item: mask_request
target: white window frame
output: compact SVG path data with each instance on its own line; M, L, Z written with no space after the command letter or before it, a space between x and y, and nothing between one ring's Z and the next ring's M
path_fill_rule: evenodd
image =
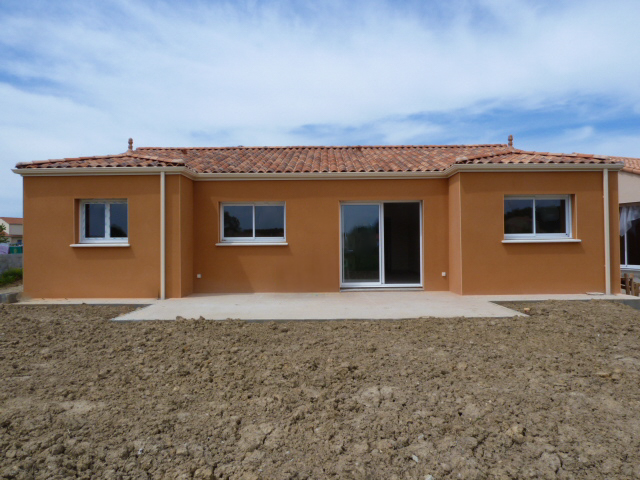
M340 229L340 253L339 257L340 263L340 288L346 290L351 289L369 288L373 289L380 288L384 289L409 288L423 288L424 284L424 245L423 222L423 202L420 200L389 200L385 201L341 201L339 213ZM419 205L420 261L420 279L419 283L398 284L389 283L385 283L386 278L384 251L385 242L384 233L384 204L390 203L416 203ZM355 281L351 282L344 279L344 241L343 237L344 227L343 205L377 205L379 214L379 247L378 251L379 259L379 272L378 281L369 282Z
M624 237L624 245L625 263L621 263L621 269L628 270L638 270L640 269L640 265L635 265L627 263L628 255L628 241L627 236L628 232L625 232ZM621 204L620 207L624 206L624 204Z
M103 244L107 243L112 244L128 244L129 220L128 200L124 199L89 199L80 201L80 243L85 244ZM89 204L105 204L109 208L105 208L105 237L94 237L88 238L85 236L86 218L85 220L86 210L85 206ZM110 237L110 204L123 204L127 205L127 237L120 237L114 238Z
M636 270L640 269L640 265L635 265L626 263L621 263L621 268L627 270ZM627 233L629 232L625 232L624 237L624 246L625 262L627 261L628 254Z
M225 244L286 244L287 223L286 206L286 202L224 202L220 204L220 243ZM284 236L280 237L256 237L256 217L256 206L283 206ZM250 237L226 237L224 234L224 211L225 207L233 207L235 206L252 207L252 221L253 235Z
M505 240L540 240L567 239L571 239L573 234L572 231L572 195L505 195L503 199L503 231ZM565 200L565 233L536 233L536 200ZM505 222L504 217L505 213L504 208L504 202L508 200L533 200L533 214L532 221L533 233L519 234L508 234L504 232Z

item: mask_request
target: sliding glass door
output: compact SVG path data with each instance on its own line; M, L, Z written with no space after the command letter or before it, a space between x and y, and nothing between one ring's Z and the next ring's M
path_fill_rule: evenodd
M389 286L417 286L421 284L421 206L419 202L377 202L375 203L342 203L341 208L342 265L342 285L348 287Z
M343 204L342 209L342 225L343 283L380 283L380 206L376 204Z

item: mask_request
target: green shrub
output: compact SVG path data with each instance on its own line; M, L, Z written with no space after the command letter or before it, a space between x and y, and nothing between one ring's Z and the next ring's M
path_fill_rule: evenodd
M0 275L0 286L10 284L20 280L23 278L23 268L12 268L14 269L9 269L4 272Z

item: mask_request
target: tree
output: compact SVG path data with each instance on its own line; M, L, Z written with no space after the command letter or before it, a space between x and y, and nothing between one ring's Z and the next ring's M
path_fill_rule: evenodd
M6 234L6 229L5 225L1 224L0 225L0 243L7 243L9 242L9 238Z

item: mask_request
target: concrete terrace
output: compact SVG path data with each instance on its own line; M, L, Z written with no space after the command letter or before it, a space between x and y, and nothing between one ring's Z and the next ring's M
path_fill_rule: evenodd
M116 321L173 320L177 317L217 320L235 319L251 321L320 320L366 319L371 320L391 320L426 317L453 318L457 317L492 318L520 316L520 313L495 303L502 301L571 300L605 299L610 300L639 299L624 295L540 295L462 296L449 292L397 291L355 291L336 293L262 293L240 294L200 294L182 298L162 300L150 299L39 299L22 300L22 304L44 305L51 304L115 304L142 305L139 309L115 318Z

